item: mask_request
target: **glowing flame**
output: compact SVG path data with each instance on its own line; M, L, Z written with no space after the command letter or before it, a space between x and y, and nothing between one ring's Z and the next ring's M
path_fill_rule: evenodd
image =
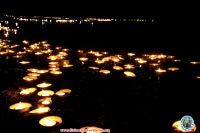
M41 99L38 101L38 102L44 105L48 105L52 103L51 97L46 97Z
M38 86L36 87L42 88L46 88L51 86L53 84L44 82L36 85Z
M136 75L132 72L128 71L124 71L124 74L129 77L136 77Z
M33 110L28 113L40 114L45 113L46 113L50 111L50 108L48 107L40 107L38 108Z
M48 116L46 117L42 117L44 118L40 119L39 124L46 127L50 127L55 126L62 123L62 118L58 116Z
M50 96L54 95L54 91L50 90L43 90L38 92L38 96Z
M55 93L55 94L59 96L63 96L72 92L71 91L70 89L62 89L58 91Z
M24 102L21 102L14 104L9 107L10 109L15 110L21 110L29 108L32 106L30 103Z
M36 88L29 88L27 89L23 89L20 93L20 95L28 95L36 91Z

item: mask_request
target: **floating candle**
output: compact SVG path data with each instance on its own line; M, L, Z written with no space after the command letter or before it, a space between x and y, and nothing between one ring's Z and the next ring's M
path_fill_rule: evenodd
M39 97L40 96L50 96L54 95L54 91L50 90L43 90L41 91L40 91L37 93Z
M31 62L27 61L23 61L19 62L21 64L26 65L24 64L29 64Z
M155 70L157 73L163 73L167 72L167 70L159 68Z
M116 70L123 70L123 68L119 66L113 66L113 69Z
M58 91L55 93L55 94L59 96L63 96L72 92L71 91L70 89L62 89Z
M28 81L29 81L37 80L37 77L35 76L27 76L23 77L23 80Z
M36 87L42 88L46 88L51 86L53 84L44 82L36 85L38 86Z
M41 99L38 101L38 102L44 105L48 105L52 103L51 97L46 97Z
M39 124L46 127L50 127L55 126L62 123L62 118L58 116L48 116L46 117L42 117L44 118L40 119Z
M107 70L103 69L98 72L105 74L110 74L110 70Z
M136 77L136 75L132 72L128 71L124 71L124 74L129 77Z
M14 104L9 107L10 109L15 110L20 110L29 109L32 105L30 103L24 102L21 102Z
M50 71L51 74L58 75L62 74L62 72L57 70L55 71Z
M29 88L27 89L23 89L20 93L20 95L28 95L36 91L36 88Z
M47 73L49 71L47 70L37 70L37 73L42 74Z
M33 110L28 113L39 114L46 113L50 111L50 108L48 107L40 107L38 108Z
M178 71L180 69L176 67L169 67L168 70L171 71Z

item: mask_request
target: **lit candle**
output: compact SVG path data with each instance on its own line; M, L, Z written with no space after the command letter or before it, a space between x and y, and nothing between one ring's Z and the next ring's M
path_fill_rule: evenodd
M29 109L32 105L30 103L24 102L21 102L14 104L9 107L10 109L15 110L20 110Z
M71 90L69 89L62 89L58 91L55 93L55 94L59 96L63 96L67 94L70 94L71 92Z
M176 67L169 67L168 70L171 71L178 71L180 69Z
M41 90L43 91L39 91L38 94L37 92L38 96L45 96L43 97L47 96L51 96L54 95L54 91L50 90Z
M46 97L41 99L38 101L38 102L44 105L48 105L52 103L51 97Z
M47 70L37 70L37 73L42 74L47 73L49 71Z
M36 85L38 86L36 87L42 88L46 88L51 86L53 84L44 82Z
M62 123L62 118L58 116L48 116L46 117L42 117L44 118L40 119L39 124L46 127L50 127L55 126Z
M36 88L29 88L27 89L23 89L20 93L20 95L28 95L36 91Z
M105 74L110 74L110 71L108 70L103 69L98 72Z
M57 70L58 71L50 71L51 74L58 75L62 74L62 72Z
M194 62L190 62L190 64L197 65L195 64L200 64L200 62L192 61Z
M27 61L23 61L19 62L21 64L26 65L24 64L29 64L31 62Z
M168 72L164 69L159 68L155 70L157 73L163 73Z
M37 80L37 77L35 76L27 76L23 77L23 80L28 81L29 81Z
M39 114L46 113L50 111L50 108L48 107L40 107L38 108L33 110L28 113Z
M136 77L136 75L132 72L128 71L124 71L124 74L129 77Z
M134 65L129 64L125 64L124 67L126 69L134 69L135 68Z
M34 73L38 71L38 69L34 68L30 68L26 70L33 73Z
M136 55L134 54L136 53L128 53L127 55L131 57Z
M119 66L113 66L113 69L116 70L123 70L123 68Z
M98 70L99 68L94 66L90 66L89 68L94 70Z

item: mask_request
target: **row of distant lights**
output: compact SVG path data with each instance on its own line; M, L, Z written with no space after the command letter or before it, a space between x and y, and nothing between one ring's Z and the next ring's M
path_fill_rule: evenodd
M103 22L118 21L123 21L138 22L147 22L147 19L138 19L140 18L134 19L119 19L103 18L89 18L81 19L79 22L78 19L63 18L59 17L45 17L41 20L42 22L42 24L44 24L48 22L52 23L53 19L54 21L55 19L56 23L72 23L70 24L77 22L80 24L84 22ZM11 17L14 19L18 19L16 20L28 22L29 21L33 22L37 22L40 21L40 17L38 16L34 16L31 18L27 18L23 16L17 17L6 15L4 16ZM152 22L154 22L153 18L151 21Z

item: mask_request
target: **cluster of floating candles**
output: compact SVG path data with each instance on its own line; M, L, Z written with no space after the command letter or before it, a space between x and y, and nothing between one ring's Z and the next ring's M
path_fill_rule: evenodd
M149 68L149 69L157 74L161 74L166 73L169 71L175 72L181 69L173 64L182 61L174 58L176 57L171 55L157 54L146 54L138 56L136 53L130 52L123 54L112 54L106 51L99 51L89 50L91 51L77 50L79 56L77 61L83 64L79 67L85 66L88 67L88 70L92 70L97 73L109 75L114 71L117 71L125 76L129 78L135 78L139 77L134 73L139 69L144 66ZM39 77L44 75L48 73L54 75L59 75L64 74L62 70L67 68L72 67L77 64L70 64L69 54L69 50L61 47L57 47L53 50L51 47L51 45L44 41L42 42L32 44L25 40L24 40L22 45L12 45L7 42L0 42L0 56L8 56L12 58L16 58L20 64L28 66L32 64L26 57L27 54L31 54L38 58L47 59L44 62L48 68L38 68L30 67L26 69L27 75L23 76L23 80L28 82L38 80ZM41 98L38 101L39 107L28 112L34 114L38 114L47 113L52 110L47 106L53 103L51 97L55 95L55 96L62 97L67 95L71 93L71 89L61 89L57 91L51 90L52 84L47 82L43 82L36 85L37 88L28 88L20 90L19 94L23 96L32 94L37 91L37 95ZM38 122L43 126L48 127L55 126L62 123L62 118L58 116L48 116L43 118ZM28 110L33 106L29 103L25 102L20 102L10 106L10 109L15 110ZM177 122L172 125L178 130L180 130L179 127L180 123ZM170 66L165 66L161 63L167 62L174 63ZM200 64L198 61L193 61L189 64L196 65ZM97 127L87 127L87 129L93 129ZM17 49L22 46L22 49ZM196 78L200 78L198 75Z

